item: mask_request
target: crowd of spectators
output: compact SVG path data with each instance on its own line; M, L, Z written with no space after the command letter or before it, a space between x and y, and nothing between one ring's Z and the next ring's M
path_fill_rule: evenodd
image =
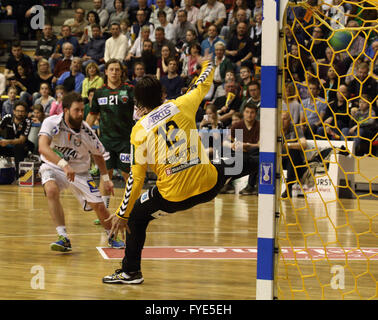
M43 117L36 118L40 112L45 117L62 112L62 96L69 91L76 91L89 100L91 92L103 85L104 64L111 58L120 59L124 67L123 81L135 84L144 74L153 74L161 81L168 99L173 99L187 92L199 73L197 58L209 53L213 54L215 72L213 85L196 115L199 130L229 129L242 128L246 134L242 145L235 143L231 134L229 146L234 151L240 148L248 155L258 156L259 130L260 86L262 15L262 0L93 0L93 8L86 11L77 4L72 17L63 22L58 35L53 34L53 25L47 20L39 37L34 57L25 54L19 41L14 41L10 47L10 56L6 64L4 75L0 75L0 90L3 82L3 95L9 96L2 104L1 118L13 115L19 103L25 107L25 122L30 116L29 126L43 121ZM285 29L285 87L283 109L289 110L294 124L302 123L305 137L311 139L316 135L320 138L341 139L346 136L357 139L360 154L366 152L366 143L371 143L377 132L377 66L378 39L376 29L370 32L356 31L354 40L348 52L335 54L326 41L329 32L325 25L306 15L306 8L296 8L288 12L288 23ZM353 19L341 13L355 9L353 5L346 3L336 8L324 7L324 11L336 29L344 24L350 26L361 26L361 19ZM21 40L25 34L31 7L39 1L23 1L23 20L18 19ZM4 1L3 5L8 19L14 17L22 5ZM251 178L245 195L256 191ZM217 156L211 144L206 146L211 157Z

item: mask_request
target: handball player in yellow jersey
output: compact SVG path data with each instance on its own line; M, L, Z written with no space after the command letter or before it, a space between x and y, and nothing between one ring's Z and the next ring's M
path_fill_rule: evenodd
M202 67L201 72L197 80L188 92L174 100L170 100L163 103L161 83L153 76L144 76L136 85L134 91L137 107L144 115L132 129L131 138L131 171L127 182L123 199L115 214L110 218L112 222L112 232L116 237L119 231L124 234L126 228L126 241L125 256L122 262L122 268L103 278L103 283L139 284L144 281L141 271L141 256L145 241L147 227L150 221L165 215L190 208L198 204L210 201L218 194L225 182L224 170L222 165L213 165L209 160L200 140L195 120L195 115L200 104L208 92L213 82L214 69L209 55L199 60ZM140 195L148 166L158 176L156 185Z

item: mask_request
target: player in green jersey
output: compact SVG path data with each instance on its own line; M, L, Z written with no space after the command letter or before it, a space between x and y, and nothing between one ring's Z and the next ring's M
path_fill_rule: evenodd
M98 115L100 115L100 139L110 156L106 161L109 177L112 178L113 174L113 169L119 169L126 183L130 169L130 135L134 123L133 119L134 105L133 86L122 82L122 72L123 68L121 62L116 59L110 59L105 66L105 74L106 78L103 87L96 90L92 102L92 108L86 119L87 123L92 127ZM101 178L100 183L100 190L103 196L105 204L109 206L110 195L103 187L103 182Z

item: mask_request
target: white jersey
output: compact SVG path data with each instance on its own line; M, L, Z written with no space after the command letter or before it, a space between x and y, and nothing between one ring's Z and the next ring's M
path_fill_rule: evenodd
M105 155L105 149L95 133L85 121L83 121L79 132L76 132L66 124L63 117L64 113L48 117L43 122L38 136L45 135L52 139L50 146L54 152L67 161L76 173L80 173L87 172L90 167L90 158L91 154L96 155ZM62 170L61 168L49 161L41 154L41 160L57 169Z

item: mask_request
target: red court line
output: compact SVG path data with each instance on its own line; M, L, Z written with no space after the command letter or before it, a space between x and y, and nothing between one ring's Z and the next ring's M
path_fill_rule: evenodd
M155 246L153 247L145 247L142 253L142 259L149 259L167 260L172 259L247 259L256 260L257 256L257 247L219 247L197 246L165 246L163 247ZM325 249L320 247L318 248L281 248L280 253L280 258L288 260L351 260L378 260L378 248L338 248L334 247ZM124 255L124 250L102 247L97 248L104 259L122 259Z

